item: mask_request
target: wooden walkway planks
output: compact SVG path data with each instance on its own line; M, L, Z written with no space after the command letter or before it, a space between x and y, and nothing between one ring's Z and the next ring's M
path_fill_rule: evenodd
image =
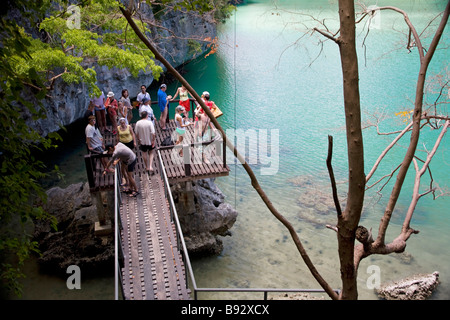
M125 299L183 300L190 299L190 290L186 287L185 268L177 246L176 236L174 232L175 228L170 218L170 212L163 191L162 180L158 174L152 175L141 173L136 179L141 193L135 199L125 195L120 209L122 221L126 221L122 234L124 258L123 283Z
M198 146L193 147L189 147L190 153L191 175L186 175L183 157L179 155L179 149L161 149L161 154L169 181L170 184L186 181L192 181L194 180L229 175L229 167L223 164L224 160L222 157L222 140L218 140L202 148ZM162 141L168 136L171 136L176 128L175 122L172 120L165 126L170 130L162 131L158 122L156 125L157 138L156 142L157 146L161 146ZM182 143L195 143L194 138L194 131L193 126L188 126L186 132L185 137ZM206 151L208 155L208 159L210 163L205 163L202 158L202 149ZM176 134L172 135L175 138Z
M121 236L124 261L122 271L123 290L125 299L143 300L190 299L190 291L186 285L186 272L182 257L178 247L176 227L171 220L168 200L165 196L164 185L160 175L157 155L155 151L153 168L156 174L150 175L146 172L141 151L137 148L133 150L137 156L137 162L134 177L141 193L136 197L130 197L123 192L120 211L123 228ZM217 141L208 147L211 151L210 163L203 163L200 147L188 147L190 158L190 176L186 175L183 159L176 150L161 150L161 156L170 184L186 181L228 175L230 169L222 163L221 150L216 153L216 148L222 148L222 141ZM96 192L113 189L114 183L114 174L110 173L102 175L103 167L99 158L92 158L85 166L91 168L94 184L91 188L91 192ZM172 119L168 125L169 131L162 131L156 121L157 146L159 146L165 137L175 130L175 124ZM117 144L117 137L108 134L104 136L106 144ZM193 136L193 130L192 125L187 131L187 135Z

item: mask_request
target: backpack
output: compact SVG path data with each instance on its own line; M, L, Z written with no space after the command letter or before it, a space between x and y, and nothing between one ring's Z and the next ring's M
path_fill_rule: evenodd
M161 143L161 146L169 146L174 145L174 143L170 135L165 138L164 139Z

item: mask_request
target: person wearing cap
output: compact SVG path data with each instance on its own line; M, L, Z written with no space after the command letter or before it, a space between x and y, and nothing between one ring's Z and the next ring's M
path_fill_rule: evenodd
M114 135L117 134L116 127L117 129L117 115L118 105L117 101L114 97L114 93L111 91L107 93L107 98L104 105L107 110L109 117L111 121L113 131L112 132Z
M190 106L189 93L187 89L186 89L184 85L180 85L182 86L178 88L175 94L172 99L173 101L179 94L180 98L179 105L182 105L185 109L188 114L190 110Z
M209 92L205 91L203 94L205 103L213 113L214 111L217 107L214 102L215 101L210 101L210 96ZM203 109L202 112L204 112Z
M183 137L186 131L186 129L189 125L193 125L193 123L190 123L183 118L182 115L185 111L184 107L180 105L178 106L177 106L175 110L176 114L175 113L176 132L178 133L178 137L176 143L175 141L175 145L179 144L183 141ZM183 157L183 149L181 149L179 153L181 157L182 155Z
M172 97L167 95L165 91L166 91L167 87L166 84L162 84L159 89L157 94L158 100L158 104L161 112L160 121L160 126L163 131L167 130L166 125L168 119L169 101Z
M137 98L135 99L138 101L139 105L139 107L143 105L143 99L145 98L151 101L150 93L146 92L146 87L145 85L141 85L141 92L137 94Z

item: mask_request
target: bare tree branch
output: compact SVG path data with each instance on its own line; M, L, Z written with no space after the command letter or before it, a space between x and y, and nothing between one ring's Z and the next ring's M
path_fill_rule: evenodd
M440 135L439 135L433 148L430 153L429 153L420 171L417 162L414 158L413 160L416 171L415 181L414 185L413 194L412 200L408 209L402 229L402 233L404 233L410 228L410 224L412 217L414 211L420 197L425 194L420 195L419 193L420 181L422 176L428 168L429 165L446 132L450 122L449 120L447 120L441 131Z
M403 136L407 131L409 131L413 124L412 121L408 126L403 129L400 133L385 149L380 155L369 173L366 177L366 183L368 182L375 172L379 165L381 161L387 153Z
M327 159L326 161L329 174L332 187L332 191L334 203L335 205L338 217L342 215L342 212L337 193L336 183L332 166L331 162L332 160L333 141L333 137L330 135L328 135L328 154Z

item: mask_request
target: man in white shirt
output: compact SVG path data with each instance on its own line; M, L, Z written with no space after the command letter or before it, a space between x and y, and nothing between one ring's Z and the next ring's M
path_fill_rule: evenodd
M145 85L141 85L141 91L142 92L138 93L136 100L139 102L139 107L143 105L143 99L146 98L150 101L151 101L151 98L148 92L146 92L146 87Z
M96 118L93 114L87 118L89 122L85 129L86 141L87 146L89 151L93 154L101 154L105 151L105 147L103 138L98 128L95 128ZM102 164L106 169L106 159L101 157ZM114 172L114 170L110 169L109 172Z
M137 121L135 128L136 139L139 143L139 148L142 152L146 170L150 174L154 174L153 166L154 150L156 142L155 129L152 121L148 121L148 114L145 110L141 114L141 120Z

